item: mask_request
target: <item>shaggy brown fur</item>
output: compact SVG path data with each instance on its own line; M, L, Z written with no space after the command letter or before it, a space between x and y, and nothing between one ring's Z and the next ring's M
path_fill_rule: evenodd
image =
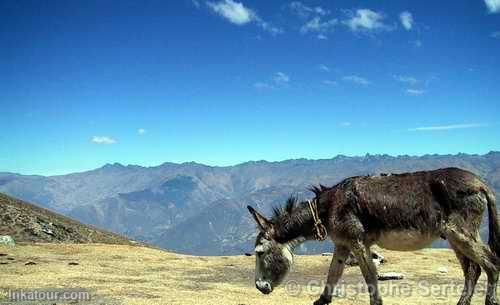
M446 238L455 252L464 270L465 282L464 290L458 305L469 305L482 267L488 276L488 288L486 298L486 305L497 305L496 290L500 265L500 233L494 195L488 186L477 176L467 171L455 167L436 170L402 174L371 176L362 176L349 178L330 188L322 186L313 188L320 216L336 246L336 252L331 264L325 290L315 305L330 304L333 289L342 275L345 260L351 251L356 256L369 289L371 305L381 305L382 300L378 291L376 268L371 258L370 246L374 244L393 250L405 251L423 248L439 237ZM255 211L252 212L263 233L257 241L256 245L265 242L278 249L284 245L294 244L313 238L313 223L310 210L305 202L299 203L290 199L285 208L276 210L273 218L269 221ZM489 215L489 246L484 245L479 236L479 230L483 213L487 208ZM270 250L261 254L261 259L282 255L283 250ZM287 270L281 270L281 274L273 276L280 279ZM261 283L268 280L260 278ZM270 285L272 291L272 281L268 281ZM266 270L259 270L260 275Z

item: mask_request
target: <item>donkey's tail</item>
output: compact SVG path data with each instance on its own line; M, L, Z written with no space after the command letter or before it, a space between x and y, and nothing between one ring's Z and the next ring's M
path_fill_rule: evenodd
M498 219L497 215L496 202L495 194L488 189L483 189L483 192L487 198L488 205L489 223L489 237L488 244L490 248L500 260L500 228Z

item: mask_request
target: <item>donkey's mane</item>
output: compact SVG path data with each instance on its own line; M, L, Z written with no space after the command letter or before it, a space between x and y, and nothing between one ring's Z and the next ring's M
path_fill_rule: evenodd
M283 220L291 217L295 210L299 208L302 202L299 202L298 197L291 195L287 200L284 206L277 206L273 207L273 215L271 221L274 222L283 221ZM318 198L322 193L332 189L321 184L317 186L311 186L308 190L315 194L315 198Z
M295 196L290 196L287 200L285 205L283 206L279 206L273 207L273 213L272 222L274 222L285 217L289 217L297 207L298 202L298 198Z
M319 186L312 186L308 189L315 194L315 198L318 198L322 193L327 191L331 189L330 187L327 187L321 184L317 185Z

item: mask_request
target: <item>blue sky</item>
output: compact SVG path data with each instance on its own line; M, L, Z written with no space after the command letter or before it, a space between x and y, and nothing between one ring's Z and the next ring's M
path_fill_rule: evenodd
M194 161L212 165L230 165L250 160L280 160L292 158L330 158L338 154L353 155L375 154L482 153L500 149L500 0L428 1L255 1L248 0L176 1L20 1L0 0L0 171L50 175L91 169L113 162L151 166L167 161L176 162Z

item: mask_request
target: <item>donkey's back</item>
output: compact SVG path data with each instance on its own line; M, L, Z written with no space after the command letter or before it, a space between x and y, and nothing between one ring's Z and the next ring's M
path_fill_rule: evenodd
M487 185L476 175L466 170L455 168L445 168L436 170L411 173L356 177L350 178L341 186L343 194L349 194L353 197L345 199L345 210L351 210L351 216L354 216L362 227L365 234L364 239L371 242L392 250L413 250L423 248L439 237L445 237L451 218L455 222L462 220L473 223L469 226L475 235L479 228L483 212L487 206L488 196L493 196Z

